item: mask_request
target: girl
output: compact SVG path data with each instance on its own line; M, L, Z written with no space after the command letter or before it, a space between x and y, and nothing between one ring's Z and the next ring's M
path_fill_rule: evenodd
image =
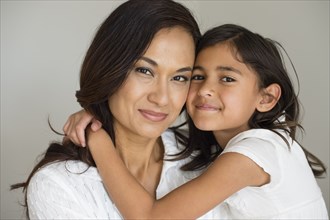
M326 170L321 161L301 147L296 140L296 130L301 127L299 123L299 104L290 79L277 48L278 43L254 33L242 27L234 25L222 25L206 32L197 46L197 57L191 81L191 85L186 105L189 115L189 137L182 155L187 156L196 151L191 161L182 168L186 170L193 170L207 166L207 170L200 176L176 189L157 201L133 178L117 154L110 138L102 129L96 132L90 131L88 137L88 144L107 189L111 197L125 218L157 219L178 219L197 218L220 203L227 207L222 214L223 218L276 219L327 219L328 216L323 197L314 177L322 175Z

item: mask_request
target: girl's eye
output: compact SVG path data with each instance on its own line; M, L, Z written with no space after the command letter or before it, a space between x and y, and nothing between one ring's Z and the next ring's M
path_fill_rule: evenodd
M173 79L175 81L181 82L185 82L189 81L189 78L186 76L178 75L180 76L174 76Z
M224 77L220 79L222 80L220 81L227 82L235 82L236 80L230 77Z
M143 74L150 75L152 76L153 75L151 71L147 68L141 67L139 67L135 69L136 71Z
M192 80L203 80L206 78L204 76L200 75L193 75L192 78Z

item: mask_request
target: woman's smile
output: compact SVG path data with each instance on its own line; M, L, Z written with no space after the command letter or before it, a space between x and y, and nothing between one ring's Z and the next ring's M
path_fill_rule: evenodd
M168 114L162 112L152 111L154 110L142 109L137 110L140 112L143 117L151 121L155 122L159 122L165 120L167 118Z

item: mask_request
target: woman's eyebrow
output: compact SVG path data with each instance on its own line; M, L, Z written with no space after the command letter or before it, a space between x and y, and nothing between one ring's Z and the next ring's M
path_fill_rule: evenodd
M148 63L153 66L157 67L158 65L158 63L152 59L144 56L139 59L142 60ZM175 71L179 73L186 72L190 72L192 71L192 67L188 66L186 67L181 68Z
M139 59L143 60L153 66L158 66L157 62L147 57L144 56Z
M179 69L175 72L181 73L184 72L191 72L192 70L192 68L190 67L184 67Z

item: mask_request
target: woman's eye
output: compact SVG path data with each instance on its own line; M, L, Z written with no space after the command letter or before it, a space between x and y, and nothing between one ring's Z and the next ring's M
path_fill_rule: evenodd
M139 67L135 69L137 70L136 71L140 73L142 73L148 75L153 75L152 72L147 68Z
M227 82L235 82L236 80L230 77L224 77L220 79L222 80L220 81Z
M189 78L186 76L174 76L173 79L175 81L181 82L185 82L189 81Z
M193 75L192 78L192 80L203 80L206 78L204 76L200 75Z

